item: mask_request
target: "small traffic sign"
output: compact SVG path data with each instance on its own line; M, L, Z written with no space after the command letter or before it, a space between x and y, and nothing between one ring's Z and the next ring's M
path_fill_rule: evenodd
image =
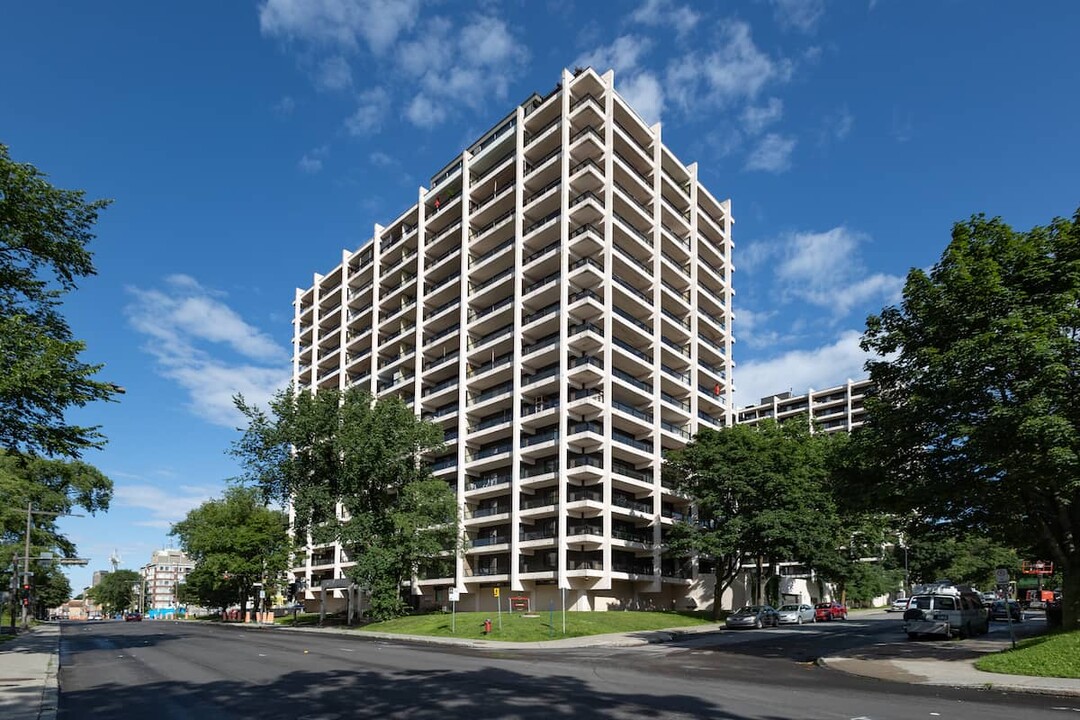
M498 598L500 597L500 588L498 587L494 587L493 590L493 597Z
M458 588L449 588L449 602L455 603L459 601L459 596L460 594Z
M1004 568L998 568L995 572L995 578L997 583L1002 584L1006 584L1010 581L1008 569Z

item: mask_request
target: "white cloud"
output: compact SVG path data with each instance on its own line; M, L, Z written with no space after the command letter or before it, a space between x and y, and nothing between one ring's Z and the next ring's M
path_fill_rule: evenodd
M352 75L350 67L346 59L340 55L334 55L321 61L315 76L316 86L320 89L334 91L343 90L352 86Z
M805 393L809 388L822 389L842 384L849 379L855 380L867 377L863 365L870 356L859 347L861 332L854 330L846 330L832 343L818 348L793 350L769 359L744 361L739 364L735 378L736 392L736 407L742 407L758 403L761 398L780 392Z
M181 520L193 509L210 499L219 492L220 488L187 485L171 486L167 489L152 485L117 483L114 493L114 503L119 506L150 511L147 520L135 521L135 525L168 529L172 524Z
M324 145L309 152L304 154L298 162L298 168L303 172L309 174L315 174L321 171L323 167L323 159L326 155L329 147Z
M264 36L307 42L318 45L335 45L345 49L356 50L362 40L373 53L380 54L390 47L401 33L411 28L420 16L419 0L266 0L259 8L260 29Z
M825 0L771 0L774 10L774 17L781 26L786 29L793 29L803 33L810 34L815 31L825 11Z
M763 137L756 147L749 155L744 168L749 171L763 171L777 173L781 173L789 169L791 165L791 155L796 145L796 139L775 133L769 133Z
M318 89L341 90L353 87L364 76L374 83L358 96L358 108L344 120L345 129L355 137L379 132L392 106L408 121L420 127L431 127L444 121L462 107L481 109L491 100L506 100L511 83L527 59L526 45L501 18L492 14L462 12L438 5L421 9L419 0L265 0L260 7L260 25L264 36L286 40L299 46L296 51L303 66L314 68L313 81ZM448 14L441 16L436 13L444 8Z
M631 14L631 20L646 25L657 27L666 25L674 28L678 36L683 36L695 27L701 16L688 6L677 5L671 0L646 0Z
M770 261L775 269L777 285L783 299L794 299L831 310L833 317L843 317L859 306L872 301L892 304L898 301L904 283L904 277L879 273L868 274L861 256L861 246L870 240L866 235L839 226L823 232L791 232L776 243L757 242L751 245L752 262L745 263L754 269Z
M616 76L633 73L639 66L641 59L652 48L652 41L644 37L633 35L621 35L608 45L599 47L578 57L572 64L574 66L591 67L599 73L603 73L610 69L615 70Z
M393 167L397 165L397 161L387 154L381 151L375 151L370 154L369 159L372 164L378 167Z
M426 95L421 94L414 97L405 110L405 117L416 126L424 128L430 128L442 122L446 116L446 112L444 108Z
M770 125L780 120L783 114L783 102L778 98L772 96L764 106L747 106L742 113L742 120L745 130L752 135L757 135Z
M254 403L264 404L273 393L287 384L289 351L279 345L265 333L247 323L220 299L222 295L206 289L188 275L175 275L166 279L166 288L146 290L134 287L126 288L133 300L125 309L130 326L149 339L143 349L156 359L158 372L181 386L188 394L188 406L191 411L212 423L234 428L240 423L240 416L233 406L232 397L239 392Z
M854 124L854 118L845 104L834 113L827 115L824 120L823 142L827 142L830 140L844 140L850 133Z
M416 79L408 87L420 87L406 103L403 113L406 119L419 127L430 128L442 122L460 105L480 109L488 99L504 100L508 96L511 80L527 58L527 51L503 20L495 17L479 15L465 18L459 31L454 32L452 23L444 18L436 18L424 28L424 33L416 40L403 43L398 54L399 66L404 73Z
M786 82L791 76L792 66L789 61L772 58L757 47L752 38L750 24L735 19L722 26L714 45L717 49L707 55L688 53L670 64L667 71L668 91L683 108L695 108L699 113L704 102L724 109L740 102L753 101L765 86L771 83Z
M660 122L664 107L664 91L659 81L652 73L644 72L630 78L627 82L619 84L618 90L623 97L649 125Z
M295 100L290 96L283 96L273 107L274 111L281 116L288 116L292 114L296 106Z
M350 135L355 136L369 135L379 130L389 109L390 99L388 94L384 89L377 87L359 94L357 98L357 108L353 114L345 120L344 124Z

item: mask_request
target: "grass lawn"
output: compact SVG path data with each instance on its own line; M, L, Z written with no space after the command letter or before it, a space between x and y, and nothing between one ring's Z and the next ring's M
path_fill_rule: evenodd
M975 667L980 670L999 673L1047 677L1080 678L1080 630L1061 632L1026 639L1017 644L1017 650L1009 650L984 657L975 662Z
M501 630L498 613L460 612L456 613L456 632L451 632L451 615L441 613L404 617L385 622L366 625L358 629L365 631L473 639L486 639L516 642L532 642L569 637L578 637L609 633L644 631L716 623L699 613L612 611L608 612L566 612L566 633L563 635L562 612L552 614L543 611L528 617L519 612L503 612ZM483 635L483 621L489 618L492 622L492 635Z

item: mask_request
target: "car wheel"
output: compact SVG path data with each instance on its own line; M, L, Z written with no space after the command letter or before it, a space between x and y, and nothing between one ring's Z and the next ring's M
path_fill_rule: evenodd
M763 625L763 624L760 618L758 618L755 623L755 628L758 629L762 629Z
M908 632L907 635L909 640L913 640L917 639L918 635L917 633L912 632Z
M802 625L803 623L803 619L801 615L797 617L797 625Z

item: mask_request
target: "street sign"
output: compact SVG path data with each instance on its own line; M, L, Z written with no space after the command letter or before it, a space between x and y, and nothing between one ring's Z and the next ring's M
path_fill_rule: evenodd
M458 588L449 588L449 601L453 603L458 602L460 598L460 594Z
M494 587L493 590L493 597L498 598L500 597L500 588L498 587Z
M1006 584L1010 581L1008 569L1003 568L998 568L995 572L995 579L998 584Z

